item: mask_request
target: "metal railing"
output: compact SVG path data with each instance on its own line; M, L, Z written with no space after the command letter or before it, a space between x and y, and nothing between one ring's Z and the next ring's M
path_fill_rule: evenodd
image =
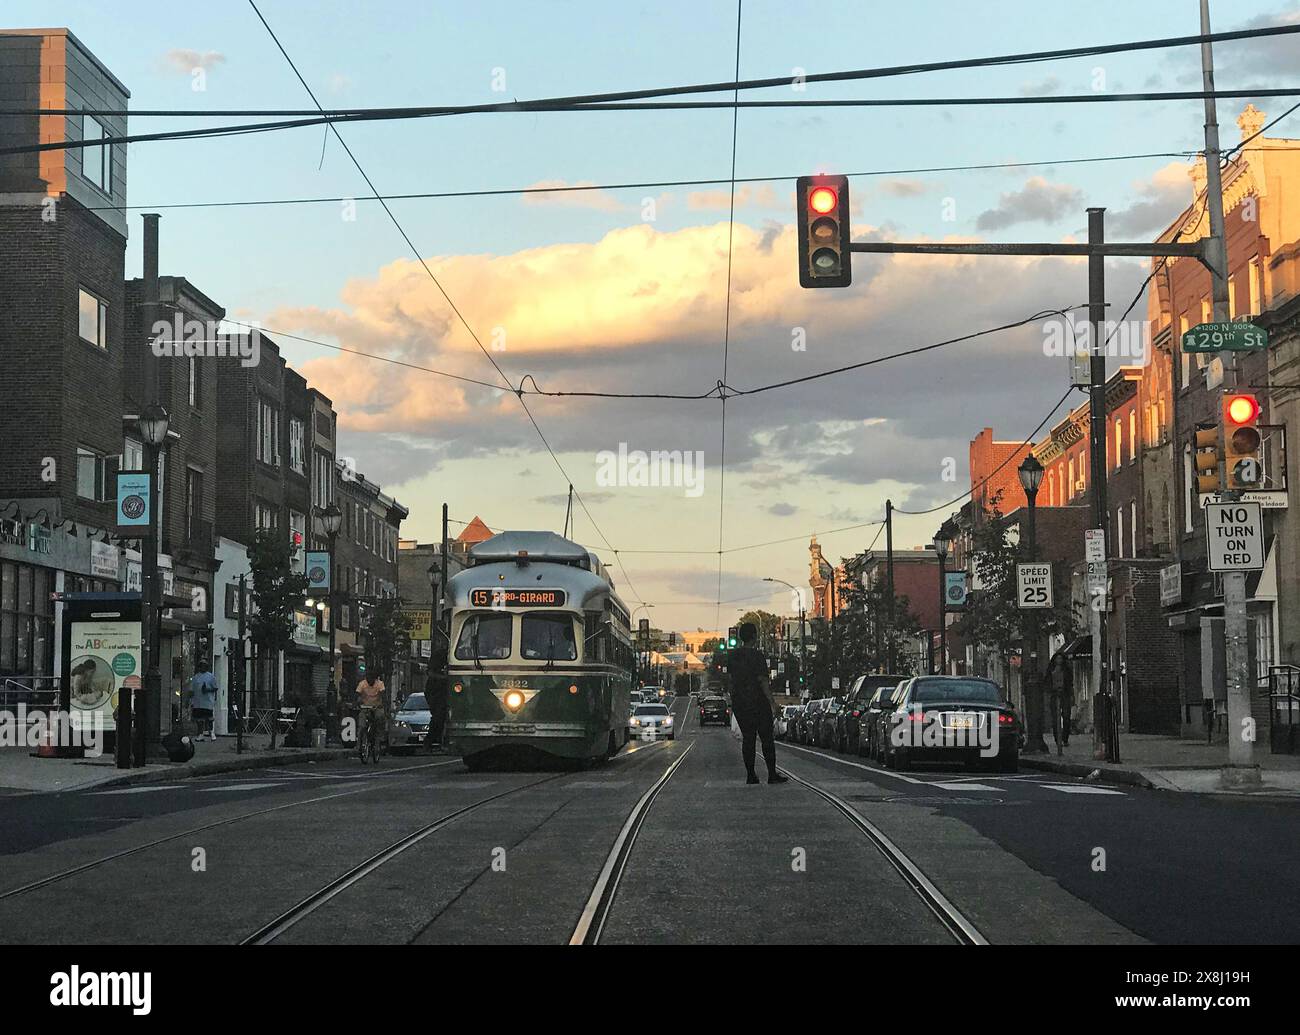
M1269 736L1271 753L1280 754L1300 753L1300 667L1289 665L1276 665L1269 668L1267 692L1269 697Z
M29 709L38 708L47 709L57 705L59 698L59 679L54 676L26 676L27 683L7 676L0 687L0 710L13 711L22 703ZM50 684L42 688L41 683Z

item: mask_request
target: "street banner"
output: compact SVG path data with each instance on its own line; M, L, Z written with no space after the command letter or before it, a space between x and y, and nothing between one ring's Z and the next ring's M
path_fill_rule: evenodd
M305 571L308 578L308 590L330 592L330 556L328 551L306 551Z
M958 610L964 608L967 596L966 572L945 572L945 593L944 597L945 607L949 610Z
M152 535L152 517L150 511L150 473L146 471L118 471L117 475L116 496L116 526L119 534L131 538L144 538Z

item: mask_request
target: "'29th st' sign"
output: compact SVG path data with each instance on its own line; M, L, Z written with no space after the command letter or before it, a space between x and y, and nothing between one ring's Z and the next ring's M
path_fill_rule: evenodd
M1210 571L1238 571L1262 569L1264 565L1261 506L1256 503L1208 503L1204 509L1207 521L1207 548Z

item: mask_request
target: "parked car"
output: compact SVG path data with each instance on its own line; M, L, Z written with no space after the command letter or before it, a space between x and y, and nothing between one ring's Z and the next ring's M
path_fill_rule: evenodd
M881 686L874 691L859 719L860 729L858 748L858 754L875 760L880 757L879 745L882 727L882 717L894 710L895 695L900 695L910 679L906 677L893 686Z
M902 678L898 675L871 674L857 677L846 696L845 705L836 715L835 747L838 751L856 754L860 754L861 721L869 702L879 688L886 687L892 692Z
M1021 729L1019 715L1003 700L999 685L990 680L961 676L921 676L910 680L899 694L895 707L882 721L886 734L882 759L887 768L906 769L914 762L959 760L971 766L982 762L1003 772L1017 772Z
M792 733L796 726L798 717L803 705L785 705L779 710L774 723L774 736L778 739L785 740L790 739Z
M413 752L421 746L427 746L431 721L431 714L424 693L412 693L402 703L389 721L389 751L394 755Z
M637 707L629 720L630 732L637 737L653 737L664 736L671 740L675 739L674 718L663 704L643 704Z
M812 745L815 741L815 734L819 717L826 707L830 699L818 698L807 702L799 715L797 733L795 739L799 744Z
M701 727L711 722L716 722L723 725L729 725L731 717L730 707L724 698L714 695L701 697L699 707L699 720Z
M837 728L838 718L845 705L845 696L837 696L829 699L826 707L819 716L816 737L816 745L829 749L836 747Z

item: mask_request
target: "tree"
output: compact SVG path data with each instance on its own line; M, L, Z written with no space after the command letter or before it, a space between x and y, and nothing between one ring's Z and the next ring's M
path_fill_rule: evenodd
M846 691L857 676L874 672L907 675L912 665L907 646L921 631L919 621L912 612L907 596L894 594L891 626L888 587L882 577L864 584L865 557L859 556L842 560L847 577L840 601L840 610L835 619L835 674L840 678L841 691Z
M742 615L736 626L749 622L753 623L758 628L758 648L762 649L763 645L773 643L781 620L779 616L762 610L752 610Z
M410 619L401 611L401 600L396 597L385 597L377 601L371 610L364 628L366 665L368 671L386 683L390 682L394 658L409 644Z
M703 641L697 654L702 655L713 653L719 646L725 646L723 637L710 637Z
M301 607L308 582L306 575L293 571L291 544L275 529L262 529L255 534L249 553L252 582L248 628L259 658L275 658L291 644L295 611ZM274 709L279 707L279 682L272 676ZM276 733L272 724L271 747L275 747Z

